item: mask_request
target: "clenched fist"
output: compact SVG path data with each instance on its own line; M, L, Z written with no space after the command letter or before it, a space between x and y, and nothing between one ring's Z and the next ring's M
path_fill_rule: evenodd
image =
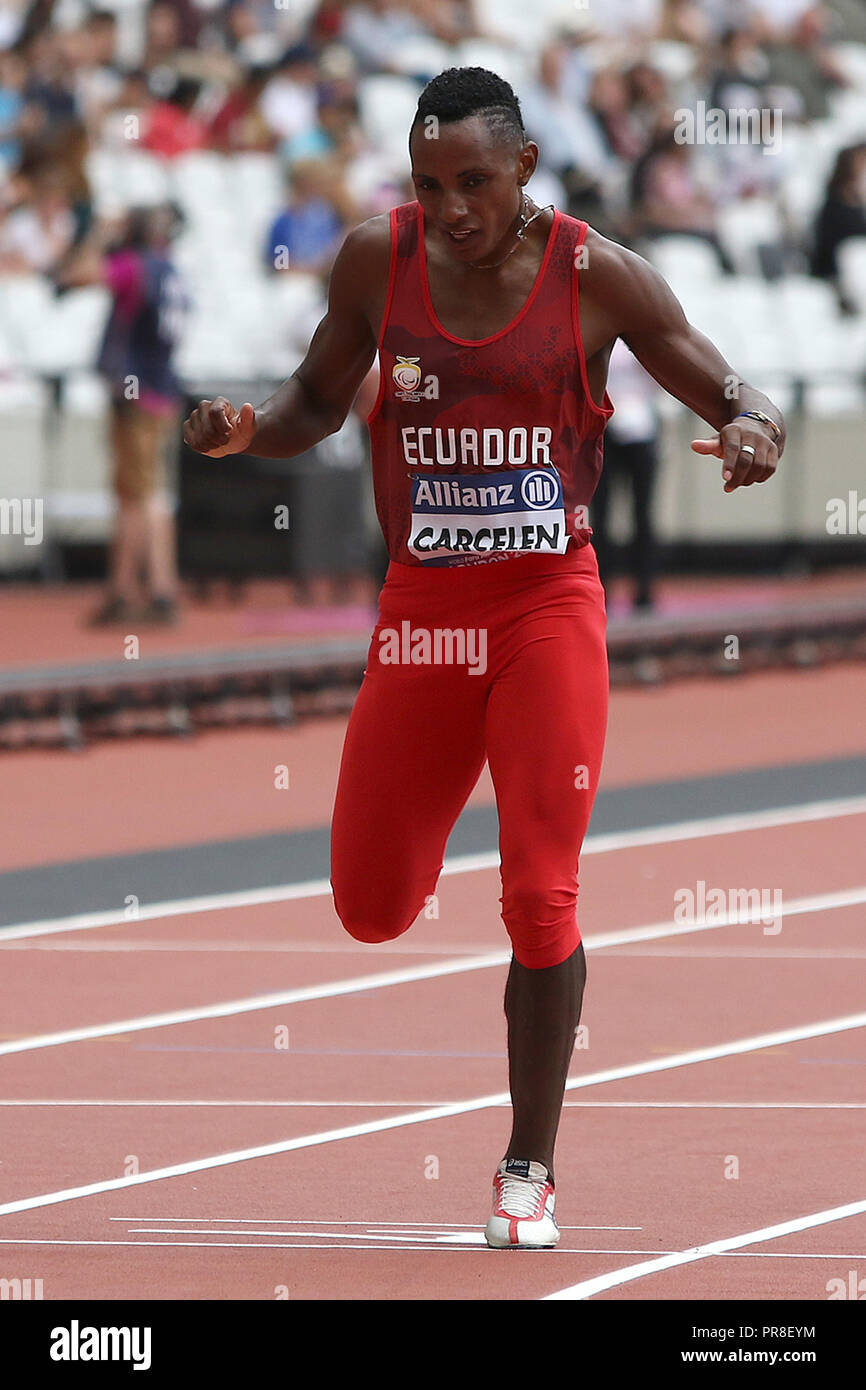
M211 457L222 457L226 455L245 452L256 433L256 420L254 407L249 403L244 403L239 412L226 398L218 397L212 401L203 400L183 424L183 438L190 447Z

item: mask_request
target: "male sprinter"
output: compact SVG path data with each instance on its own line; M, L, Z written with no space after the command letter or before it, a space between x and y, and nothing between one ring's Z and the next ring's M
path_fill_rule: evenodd
M688 322L668 286L645 261L557 210L537 208L523 191L537 164L538 146L526 140L519 103L507 82L481 68L440 73L421 94L409 141L416 200L368 221L349 233L332 270L328 309L298 370L263 406L203 400L185 424L185 439L195 449L215 457L242 451L266 457L297 456L340 427L378 351L381 384L369 421L377 511L390 556L364 680L349 720L333 816L331 881L337 914L352 937L369 942L391 941L407 930L436 887L448 835L488 759L499 813L503 919L514 951L505 992L513 1129L497 1173L486 1241L496 1247L552 1246L560 1235L554 1219L554 1145L586 976L577 918L578 859L601 769L608 694L604 600L585 516L602 466L602 433L612 410L605 387L609 353L619 336L658 382L717 431L692 449L721 459L725 493L767 480L774 473L785 441L781 415L764 395L740 382L712 344Z

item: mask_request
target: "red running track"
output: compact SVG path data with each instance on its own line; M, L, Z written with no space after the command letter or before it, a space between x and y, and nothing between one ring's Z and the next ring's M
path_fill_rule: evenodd
M578 1297L633 1299L818 1299L866 1259L866 1186L861 1169L866 1051L864 809L831 808L824 819L754 825L712 835L677 829L659 844L624 835L618 848L586 854L582 872L582 924L590 955L585 1028L574 1056L556 1158L562 1242L554 1252L498 1253L482 1246L489 1182L508 1133L502 997L507 955L496 870L464 862L440 879L438 920L419 919L407 937L387 947L362 947L343 935L326 894L97 928L36 934L0 932L3 1038L0 1042L0 1275L43 1280L45 1298L541 1298L569 1289ZM832 753L863 754L861 667L834 672L765 676L614 696L615 769L630 741L643 779L686 775L696 757L681 741L647 753L648 719L670 729L690 691L703 772L760 764L762 720L767 722L765 762L782 759L784 732L792 762L827 751L826 695L833 690ZM54 760L53 814L67 826L62 858L73 842L83 777L94 804L109 803L118 775L135 778L141 744ZM771 922L674 922L675 894L701 880L709 886L778 889L784 913ZM229 798L213 816L208 786L184 785L186 842L247 832L253 773L233 826ZM129 847L136 834L121 826L113 845L105 818L98 852L78 821L80 855ZM142 844L160 843L144 776L135 806ZM326 739L310 734L311 761L328 787L337 721ZM237 737L226 732L192 747L231 766ZM15 757L15 780L42 775L44 753ZM725 1248L682 1263L683 1252L717 1241ZM736 727L731 700L754 720ZM271 766L284 733L269 732ZM794 735L814 728L815 745Z

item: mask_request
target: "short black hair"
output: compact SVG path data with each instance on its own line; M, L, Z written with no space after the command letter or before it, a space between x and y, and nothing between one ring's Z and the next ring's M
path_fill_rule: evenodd
M458 122L474 115L481 115L496 135L504 141L526 144L526 135L519 101L509 83L491 71L480 67L453 67L444 71L431 80L421 93L410 133L429 117L435 117L438 122L444 124Z

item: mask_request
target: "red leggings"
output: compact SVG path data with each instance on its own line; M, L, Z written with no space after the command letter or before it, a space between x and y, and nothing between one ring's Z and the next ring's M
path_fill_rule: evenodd
M488 760L498 807L503 919L517 960L529 968L551 967L569 958L581 939L577 923L578 860L599 779L607 719L608 680L604 595L592 546L559 555L528 555L463 567L388 566L362 685L347 726L332 824L331 881L336 911L349 934L367 943L391 940L406 932L435 890L451 829ZM465 637L465 649L450 645L449 631Z

